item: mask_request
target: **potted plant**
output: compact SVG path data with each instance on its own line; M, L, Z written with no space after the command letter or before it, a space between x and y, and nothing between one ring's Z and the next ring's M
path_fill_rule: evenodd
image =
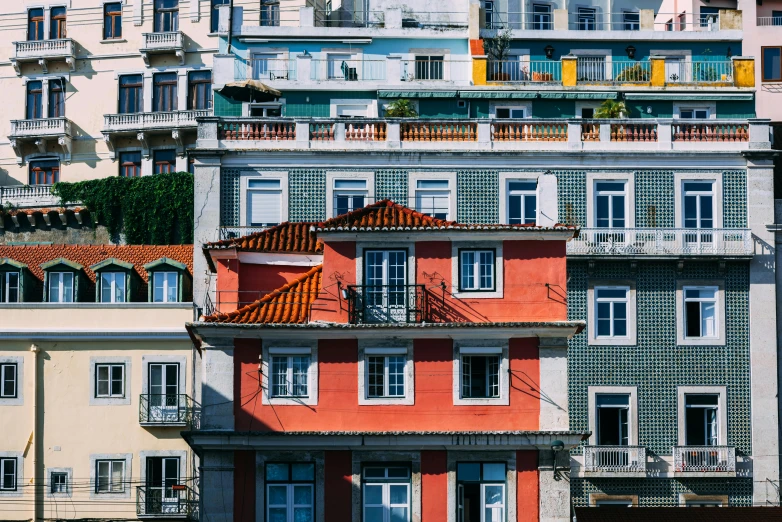
M504 63L508 58L511 45L512 36L512 32L508 27L500 32L493 38L488 38L484 40L484 48L488 57L489 63L488 79L491 81L510 81L510 74L503 72Z
M412 101L405 99L396 99L387 106L385 113L385 117L404 118L415 118L419 116Z
M622 101L618 101L607 99L595 110L594 115L595 118L604 119L616 119L623 118L627 111L625 103Z

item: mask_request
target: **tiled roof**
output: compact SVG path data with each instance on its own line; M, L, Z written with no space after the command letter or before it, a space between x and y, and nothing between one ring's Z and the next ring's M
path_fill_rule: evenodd
M318 265L285 285L260 299L233 312L227 313L218 313L202 318L202 322L213 323L250 324L302 324L307 322L311 304L316 299L321 287L322 265Z
M42 280L44 275L41 264L60 258L83 265L85 273L93 283L96 278L95 274L89 267L109 258L115 258L134 265L134 269L144 282L147 283L147 274L142 265L164 257L170 258L185 264L192 275L193 253L193 245L45 245L0 245L0 259L7 258L25 264L31 272L37 279Z
M204 244L205 249L218 249L235 248L241 251L246 251L276 253L323 253L323 243L317 241L316 234L311 229L314 223L310 222L288 223L286 222L266 230L238 238Z
M187 323L192 326L237 326L250 329L257 328L298 329L314 330L323 329L364 330L368 331L379 330L391 331L441 329L483 329L487 328L496 329L500 328L511 329L563 329L565 333L579 334L586 326L585 321L528 321L506 322L452 322L436 323L432 322L410 323L360 323L312 322L306 323L302 322L246 321L218 321L202 318L200 323ZM211 324L203 324L207 321ZM233 315L242 310L232 313Z
M637 507L629 509L587 508L578 506L575 510L577 522L739 522L758 522L771 521L782 522L782 508L776 507L723 507L718 509L707 507Z

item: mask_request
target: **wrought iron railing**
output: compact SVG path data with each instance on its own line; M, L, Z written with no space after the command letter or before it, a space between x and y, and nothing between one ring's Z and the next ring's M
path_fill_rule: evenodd
M719 472L723 472L727 473L736 471L736 462L735 447L729 446L676 446L674 449L674 468L675 472L692 472L696 473Z
M641 446L584 446L584 463L585 471L590 472L645 472L646 468L646 448Z
M156 424L160 425L179 424L192 424L195 416L194 402L188 395L182 394L142 394L140 397L139 408L139 422L142 424Z
M751 231L746 229L701 229L679 228L582 228L578 237L567 243L567 255L666 256L672 255L695 256L724 255L736 255L745 256L753 254L753 245Z
M357 285L347 287L347 297L349 318L350 324L387 323L420 323L426 319L426 302L424 285Z
M510 82L549 83L560 83L562 80L562 72L561 61L557 60L522 61L517 59L515 60L492 61L487 63L487 81Z
M141 517L170 517L195 518L197 514L197 501L195 491L183 484L174 484L167 486L138 486L136 502L137 515Z

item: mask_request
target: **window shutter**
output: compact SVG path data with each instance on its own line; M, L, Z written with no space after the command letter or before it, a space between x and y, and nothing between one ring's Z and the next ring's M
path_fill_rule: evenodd
M250 191L251 225L279 224L281 221L281 191Z

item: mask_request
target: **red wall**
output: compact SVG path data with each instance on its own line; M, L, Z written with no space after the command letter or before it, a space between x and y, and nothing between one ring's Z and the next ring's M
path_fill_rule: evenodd
M324 244L324 251L321 292L312 306L310 321L326 321L348 323L348 307L346 301L341 297L340 286L344 289L349 285L356 285L356 242L332 242Z
M255 518L255 508L256 494L255 489L256 479L255 472L256 468L255 463L255 451L234 451L234 522L254 522Z
M300 275L309 271L312 267L304 266L266 265L243 263L236 259L221 259L216 261L217 273L217 289L216 302L217 310L224 313L230 312L253 302L267 294L283 286Z
M538 452L533 450L531 451L516 451L517 469L517 522L537 522L539 518L539 487L538 464Z
M448 512L447 455L447 451L421 451L422 498L422 522L435 522L446 521Z

